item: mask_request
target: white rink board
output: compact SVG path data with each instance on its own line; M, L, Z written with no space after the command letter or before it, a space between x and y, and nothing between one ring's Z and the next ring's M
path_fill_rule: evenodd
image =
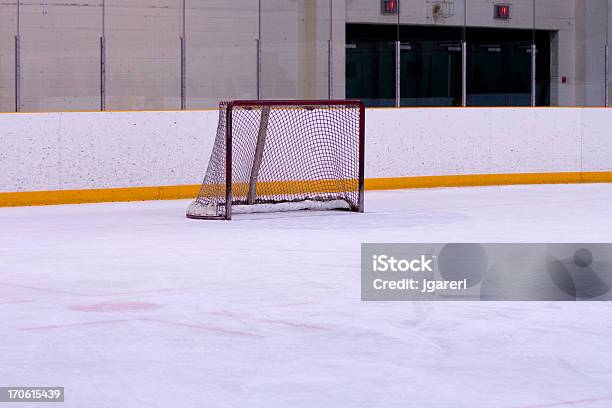
M612 126L612 111L604 108L413 108L407 109L368 109L366 113L366 178L474 174L612 171L612 143L609 130ZM216 132L218 112L214 111L118 112L11 114L3 115L0 124L0 192L199 184L204 174Z
M0 191L21 191L75 189L195 184L202 178L217 128L217 111L193 112L84 112L4 115L0 127L0 135L4 148L0 155Z
M612 110L608 109L583 109L583 170L586 171L593 171L598 172L609 171L612 166Z

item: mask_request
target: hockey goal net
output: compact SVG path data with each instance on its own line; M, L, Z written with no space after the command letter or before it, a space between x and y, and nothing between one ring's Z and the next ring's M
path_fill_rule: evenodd
M220 103L217 133L210 159L199 194L187 211L187 217L203 219L231 219L232 213L284 211L309 209L316 210L338 209L363 212L364 146L364 132L365 112L364 105L358 100L334 100L329 101L236 101Z

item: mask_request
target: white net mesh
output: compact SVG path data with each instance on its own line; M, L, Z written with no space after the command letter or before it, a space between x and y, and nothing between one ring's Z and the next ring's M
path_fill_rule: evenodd
M363 119L361 102L352 101L316 102L276 102L256 101L247 103L238 101L230 104L224 102L220 104L217 134L210 160L199 195L186 214L194 218L227 218L227 195L228 185L226 178L228 158L231 163L231 180L232 206L249 205L261 210L266 209L270 211L289 210L291 206L262 206L262 204L307 203L312 205L293 205L294 209L343 209L359 211L361 206L362 173L360 155ZM227 127L228 109L231 117L231 156L227 158ZM312 206L318 202L336 202L331 206ZM245 212L235 207L238 212Z

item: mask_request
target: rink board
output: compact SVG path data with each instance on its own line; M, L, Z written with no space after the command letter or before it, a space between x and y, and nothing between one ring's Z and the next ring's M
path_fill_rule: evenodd
M600 108L404 108L400 109L368 109L366 113L366 189L385 189L454 186L598 182L612 182L612 139L608 136L612 123L612 110ZM218 112L212 111L100 112L74 112L3 114L0 135L5 150L0 154L0 206L187 198L195 196L206 168L216 132Z

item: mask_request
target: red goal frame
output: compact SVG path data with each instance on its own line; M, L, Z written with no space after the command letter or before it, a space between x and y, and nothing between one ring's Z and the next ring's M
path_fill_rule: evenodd
M226 131L225 138L226 148L225 157L225 214L218 216L206 216L190 217L188 218L211 219L220 219L231 220L232 216L232 199L233 195L232 188L232 148L233 144L232 133L232 125L233 111L235 107L264 106L355 106L359 108L359 156L358 160L359 166L358 194L359 198L359 207L350 211L364 213L364 172L365 150L365 105L359 100L236 100L228 102L226 109L225 116Z

